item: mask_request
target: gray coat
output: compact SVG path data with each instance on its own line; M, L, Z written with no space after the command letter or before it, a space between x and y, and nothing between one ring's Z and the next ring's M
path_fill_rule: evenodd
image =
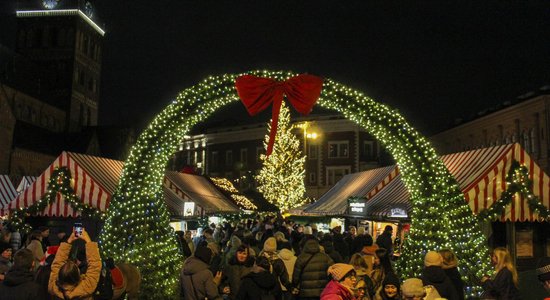
M219 300L223 298L219 295L218 289L213 280L213 274L209 269L209 265L193 256L186 259L182 270L180 274L180 278L181 292L184 300L201 300L205 298L215 300Z

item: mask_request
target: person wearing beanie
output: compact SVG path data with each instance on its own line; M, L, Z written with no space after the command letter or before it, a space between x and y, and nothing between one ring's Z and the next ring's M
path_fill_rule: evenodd
M288 272L284 263L278 255L276 238L270 237L265 240L263 249L258 256L267 258L270 265L268 271L276 277L280 283L280 288L283 290L291 290L291 285L289 277Z
M424 268L422 272L421 278L423 282L423 285L433 285L440 295L444 298L451 300L458 300L459 298L458 294L450 279L449 279L442 268L443 263L443 259L439 252L435 251L428 251L425 256L424 263Z
M219 295L218 286L221 281L221 272L217 272L215 278L209 269L209 265L212 258L212 250L206 246L200 244L196 249L194 255L186 259L181 272L180 273L180 283L183 299L188 300L197 300L206 298L211 299L220 300L223 298Z
M401 290L403 298L407 299L416 300L434 300L442 298L437 291L432 285L424 286L422 280L418 278L411 278L404 281L402 285Z
M278 231L274 233L274 236L276 240L277 244L277 250L282 250L280 249L286 248L291 249L291 245L289 241L286 238L283 232L279 231Z
M459 299L464 299L465 297L464 289L465 285L458 270L458 260L455 254L451 250L447 249L444 249L439 251L439 252L443 259L442 263L442 267L444 271L451 281L457 292Z
M380 289L375 296L374 300L396 300L401 299L400 286L400 281L394 273L388 273L384 278Z
M356 281L356 274L353 266L348 264L336 263L331 266L327 269L327 273L331 279L323 290L320 297L321 300L355 300L354 294L352 289L355 287Z

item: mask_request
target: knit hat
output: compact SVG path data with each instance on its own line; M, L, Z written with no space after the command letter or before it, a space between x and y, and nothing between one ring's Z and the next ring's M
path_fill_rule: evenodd
M263 250L266 252L276 252L277 248L277 243L275 238L273 237L269 237L264 243Z
M425 267L434 266L442 266L443 260L442 256L437 252L435 251L430 251L428 252L427 252L425 257L424 262Z
M386 274L382 283L382 287L384 287L386 285L394 285L398 290L399 292L400 286L400 281L394 273L390 272L387 274Z
M212 250L209 248L205 246L199 246L195 251L194 256L207 264L210 264L212 257Z
M305 226L304 229L304 234L312 235L313 233L312 227L310 226Z
M539 280L541 281L545 281L550 280L550 257L543 257L538 261L537 266L536 272Z
M422 280L417 278L411 278L404 281L402 286L402 290L403 296L408 297L420 297L424 296L425 292Z
M274 233L274 237L278 240L283 241L281 242L286 242L288 241L285 237L284 233L279 231L278 231Z
M340 263L336 263L329 267L327 271L327 274L331 276L334 280L339 281L343 279L349 272L354 271L354 267L352 265L348 264Z

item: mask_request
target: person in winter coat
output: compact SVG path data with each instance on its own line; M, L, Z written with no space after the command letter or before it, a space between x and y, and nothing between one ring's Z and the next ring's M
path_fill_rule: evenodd
M333 244L336 251L337 252L343 257L344 261L348 261L350 257L349 249L349 245L345 242L344 237L341 233L341 226L337 226L332 229Z
M289 281L292 279L295 263L297 259L297 258L290 249L291 249L291 245L287 245L288 248L284 248L282 249L278 252L278 256L283 262L287 271L288 275ZM292 299L291 291L292 287L288 287L282 286L281 289L282 287L283 300L287 300Z
M42 294L46 296L48 297L43 298L44 300L51 299L48 290L49 280L51 272L51 266L55 258L55 254L57 253L59 246L48 246L44 259L40 263L40 265L35 275L34 281L39 284L42 290Z
M421 278L423 282L423 285L433 285L441 296L449 300L458 300L458 294L451 281L442 269L443 259L439 253L435 251L429 251L426 255L424 261L424 267Z
M355 300L353 289L356 283L356 274L354 269L352 265L340 263L336 263L331 266L326 270L331 279L323 290L320 297L321 300Z
M299 290L298 295L299 299L318 299L321 293L328 282L326 271L328 267L334 264L333 260L326 254L320 252L320 245L316 239L310 239L305 244L302 253L297 258L294 268L292 280L293 286Z
M464 291L465 283L463 282L457 266L458 264L458 260L456 256L452 251L447 249L444 249L439 251L443 259L442 267L444 271L451 281L457 292L459 299L465 299L465 295Z
M6 243L0 243L0 281L4 280L4 277L7 272L11 267L12 265L11 260L12 254L12 250L11 245L10 245Z
M0 284L0 298L14 300L30 300L39 299L46 295L42 295L39 285L33 281L34 258L32 252L27 249L22 249L15 254L14 259L14 264L6 275L4 280Z
M486 275L482 279L482 286L488 295L498 300L515 300L520 299L518 287L518 275L516 269L513 264L511 256L507 249L502 247L494 248L491 258L491 261L494 266L496 275L492 278Z
M180 282L183 299L188 300L201 300L206 298L214 300L220 300L223 298L219 295L218 286L221 281L221 272L217 272L215 278L209 268L212 257L212 250L204 245L199 245L196 249L194 255L186 259L180 275Z
M270 264L270 268L269 270L277 279L281 285L281 290L284 286L285 290L287 290L291 288L290 280L284 262L279 258L277 250L277 243L275 237L270 237L265 241L263 249L258 256L263 256L267 258Z
M229 242L223 255L223 262L224 266L226 265L230 258L234 256L238 248L242 243L241 239L236 235L234 233L231 237Z
M238 291L236 299L243 300L252 300L275 299L281 299L281 293L280 286L274 275L269 272L270 265L268 259L260 255L257 259L252 271L243 277Z
M376 240L376 244L381 248L383 248L387 250L389 254L389 257L392 258L393 256L393 243L392 239L393 227L390 225L386 225L383 232Z
M30 250L33 254L35 261L34 267L35 267L34 271L36 271L39 265L40 260L43 258L44 254L41 241L42 239L42 235L40 231L39 230L35 230L30 234L29 239L29 243L28 243L26 248Z
M441 299L441 297L437 291L432 285L424 286L422 280L418 278L409 278L403 282L402 287L401 287L403 299L410 300L434 300Z
M98 284L101 270L101 263L99 254L98 243L92 242L87 232L83 229L79 237L75 237L74 231L68 239L68 243L62 243L58 249L54 260L51 266L51 272L48 285L49 292L56 297L60 299L93 299L92 296ZM85 242L87 266L87 270L85 274L81 274L79 269L75 262L69 260L69 254L71 250L71 243L77 239L81 239Z
M343 258L340 254L340 253L336 252L334 246L333 242L332 237L331 235L324 235L321 241L320 240L320 244L324 249L326 254L327 254L332 258L335 263L344 263Z
M349 263L353 266L356 272L356 276L358 280L364 284L363 288L365 292L365 296L369 299L374 298L375 293L374 284L370 276L370 272L368 270L369 267L366 261L358 252L352 255Z
M361 252L363 246L368 244L371 245L373 244L373 239L371 235L365 232L365 227L362 226L357 229L357 234L353 240L352 239L351 248L351 254Z
M291 244L290 243L286 238L284 233L280 231L278 231L274 233L274 236L277 242L277 250L282 250L280 249L286 248L290 249L291 248Z
M254 257L250 255L249 248L245 245L240 245L237 249L235 255L228 261L228 265L225 267L223 272L225 275L230 288L229 293L231 299L236 299L235 297L237 293L240 286L241 280L244 276L251 272L255 261Z
M381 288L377 293L374 299L377 300L401 300L400 285L400 281L394 273L386 274L382 283Z
M373 287L375 292L377 293L381 290L383 286L382 284L387 274L391 273L395 274L395 271L392 266L391 263L388 251L384 248L380 248L375 251L375 258L373 264L373 270L370 275L373 282Z

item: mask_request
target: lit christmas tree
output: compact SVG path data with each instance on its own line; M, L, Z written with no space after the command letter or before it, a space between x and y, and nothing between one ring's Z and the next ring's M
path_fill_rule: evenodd
M273 152L268 157L262 153L261 158L263 166L259 174L256 178L259 184L258 189L269 202L279 207L281 212L304 204L306 199L304 198L305 190L304 180L305 178L305 167L304 169L305 157L300 148L300 143L296 136L291 132L290 117L290 112L283 101L280 112ZM266 150L269 140L269 135L266 135L264 142L264 147ZM268 133L271 129L271 121L268 124Z

